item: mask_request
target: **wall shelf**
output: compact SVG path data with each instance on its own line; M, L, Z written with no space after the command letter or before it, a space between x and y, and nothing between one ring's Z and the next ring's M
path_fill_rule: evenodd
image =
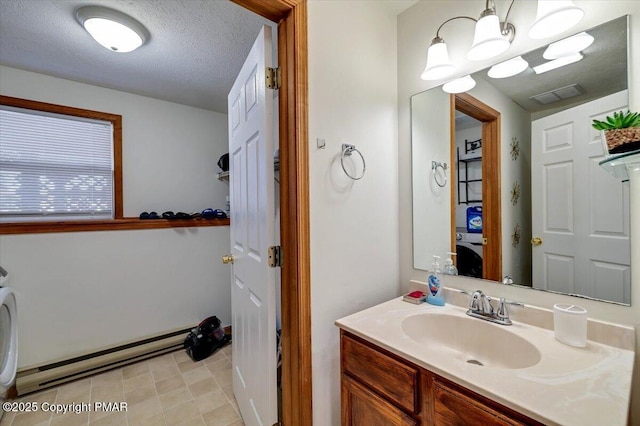
M459 205L464 204L468 205L471 204L482 203L482 199L469 199L469 184L481 183L483 179L467 179L469 172L468 164L473 163L477 163L482 161L482 156L477 154L471 155L460 155L460 150L458 147L457 152L457 160L458 164L457 169L457 179L458 187L457 196ZM465 196L463 201L461 197L461 188L463 188ZM481 139L475 141L471 142L481 146ZM461 179L461 172L464 168L465 179ZM468 144L470 142L464 141Z
M640 151L636 150L631 152L621 154L609 157L599 162L599 165L615 177L619 179L623 182L629 181L629 168L640 168Z

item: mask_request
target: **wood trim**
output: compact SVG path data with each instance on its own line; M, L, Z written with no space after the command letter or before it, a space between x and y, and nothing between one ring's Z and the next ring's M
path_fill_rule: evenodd
M278 23L278 57L282 78L282 85L279 96L279 116L281 245L284 252L284 264L281 275L282 329L282 424L286 426L311 425L313 420L312 403L312 391L310 285L310 242L308 140L308 76L307 53L307 0L231 0L239 5L273 21Z
M451 192L450 221L451 232L450 239L451 243L450 252L457 253L456 245L457 243L456 236L456 221L457 199L459 188L457 177L456 141L455 137L456 129L455 121L456 103L456 97L454 94L450 94L450 117L449 121L450 125L450 173L449 175ZM454 264L457 265L457 256L454 256Z
M231 220L227 219L213 219L209 220L205 219L179 220L156 219L142 220L138 218L121 218L123 219L101 220L83 220L52 222L30 222L8 223L0 224L0 235L48 233L69 232L107 231L128 230L141 230L175 228L196 227L229 226Z
M122 116L120 115L90 110L60 105L0 95L0 104L13 107L47 112L85 118L107 121L111 122L113 127L113 152L114 172L113 180L114 190L113 207L114 219L123 219L123 190L122 167Z
M483 164L482 170L483 188L483 214L491 220L483 220L483 235L489 240L485 248L489 256L483 256L483 278L495 281L502 281L502 242L501 187L501 168L500 143L501 139L500 128L500 115L495 120L483 123L482 134L483 140L492 141L485 147L483 143L483 157L487 157Z
M489 220L483 220L483 235L487 240L487 244L483 248L483 278L488 280L501 281L502 267L502 227L501 204L501 150L500 113L467 93L455 94L455 109L460 111L482 122L483 156L482 166L483 218L493 218ZM455 145L455 136L451 136L451 151ZM453 211L456 202L452 194L452 214L455 219ZM452 223L452 232L455 228L455 223Z
M122 151L122 120L120 115L118 119L113 123L113 148L114 174L113 178L114 192L114 219L120 219L124 218L123 207L123 174Z
M233 2L265 18L277 23L281 23L294 8L305 1L291 0L271 0L267 1L261 0L230 0Z

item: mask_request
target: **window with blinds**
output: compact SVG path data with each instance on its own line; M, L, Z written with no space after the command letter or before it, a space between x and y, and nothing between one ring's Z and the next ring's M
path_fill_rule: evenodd
M0 222L50 221L54 220L109 219L114 217L114 194L113 127L112 122L82 117L0 105Z

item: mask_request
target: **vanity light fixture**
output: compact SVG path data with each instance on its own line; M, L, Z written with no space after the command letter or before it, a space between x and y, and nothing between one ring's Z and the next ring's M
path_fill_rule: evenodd
M99 6L86 6L79 8L76 12L76 19L99 44L111 51L122 53L133 51L144 44L150 37L148 30L139 22L133 18L121 12L111 9Z
M446 83L442 87L445 92L454 94L459 93L465 92L471 90L476 85L476 81L469 75L464 76Z
M472 45L466 56L468 60L477 61L493 58L505 52L509 47L515 36L515 27L507 21L515 0L511 1L504 20L501 22L497 14L494 0L485 0L485 7L478 20L468 16L456 16L445 21L437 28L436 35L428 49L426 66L420 77L424 80L436 80L443 79L453 74L456 70L449 58L447 48L444 39L440 37L439 32L446 23L457 19L470 19L476 23L473 41ZM579 22L584 15L584 11L573 4L572 0L538 0L536 19L529 32L529 37L535 39L550 37L565 31Z
M508 60L495 65L490 68L488 72L489 77L497 79L510 77L518 74L522 72L529 67L528 62L521 57L523 56L518 56Z
M569 56L580 52L590 46L595 40L593 36L585 32L583 32L572 36L550 44L543 54L543 58L549 60L557 59L565 56Z
M515 0L512 1L505 18L505 22L501 23L497 15L494 0L486 0L485 9L478 20L467 16L456 16L445 21L439 26L427 52L427 64L421 76L422 80L436 80L445 78L455 73L455 67L449 59L446 45L443 39L439 36L439 32L446 23L457 19L468 19L476 22L473 43L471 48L467 54L468 59L477 61L492 58L502 53L508 49L515 35L515 27L506 21Z
M569 0L539 0L537 10L536 19L529 31L529 37L533 39L541 39L550 37L558 34L572 27L580 21L584 15L584 11L580 8L574 5L573 1Z
M562 57L542 64L537 66L533 67L533 69L536 74L540 74L562 67L579 61L583 59L583 55L580 53L576 53L571 55Z

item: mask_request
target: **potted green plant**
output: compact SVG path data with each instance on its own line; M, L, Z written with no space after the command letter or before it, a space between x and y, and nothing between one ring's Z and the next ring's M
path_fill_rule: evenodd
M626 113L621 112L614 112L613 116L607 116L606 121L594 120L592 126L597 130L602 131L602 138L605 149L605 154L618 154L633 151L640 150L640 114L636 112L627 111Z

